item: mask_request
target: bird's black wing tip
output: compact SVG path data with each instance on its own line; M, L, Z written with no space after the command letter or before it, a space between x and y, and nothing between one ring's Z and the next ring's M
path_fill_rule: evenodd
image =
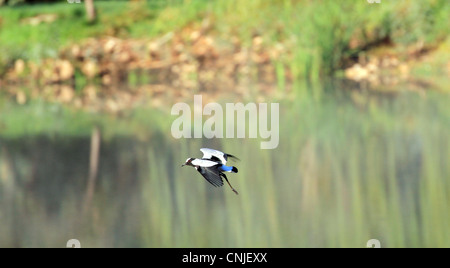
M227 154L227 158L228 157L236 161L241 161L239 158L233 155L229 154Z

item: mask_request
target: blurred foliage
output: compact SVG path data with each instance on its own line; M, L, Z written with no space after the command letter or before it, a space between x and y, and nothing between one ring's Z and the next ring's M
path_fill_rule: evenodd
M1 8L0 15L3 26L0 31L0 42L3 52L0 61L2 69L19 57L37 60L44 57L54 57L61 47L88 37L97 37L107 35L138 38L151 38L192 25L201 24L207 18L211 24L211 31L218 36L232 36L237 35L246 46L250 45L255 35L261 35L266 43L280 43L286 48L282 65L295 77L306 77L314 79L323 74L331 74L343 67L345 60L358 55L368 49L371 45L388 41L397 45L397 52L405 51L411 46L434 47L448 37L450 6L446 0L408 1L386 1L380 4L370 4L365 1L301 1L287 0L281 1L241 0L217 1L95 1L100 19L93 25L87 24L83 18L85 12L83 6L73 4L61 3L49 5L36 5ZM57 23L44 23L34 26L24 24L22 19L46 13L58 14ZM351 42L358 45L352 47Z

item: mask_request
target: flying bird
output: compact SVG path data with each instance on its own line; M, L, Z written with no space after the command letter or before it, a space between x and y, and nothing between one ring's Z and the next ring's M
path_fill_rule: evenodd
M203 154L202 159L192 158L188 158L182 166L186 165L195 167L198 172L211 184L216 187L220 187L224 184L222 178L224 178L234 193L238 194L238 192L232 187L227 178L227 177L223 172L238 173L238 169L233 166L227 166L226 164L229 158L235 160L239 160L238 158L230 154L225 153L217 150L206 148L201 148L200 150Z

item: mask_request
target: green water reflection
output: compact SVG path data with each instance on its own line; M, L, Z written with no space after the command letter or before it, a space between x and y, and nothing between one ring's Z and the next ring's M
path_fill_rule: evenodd
M280 103L280 144L275 150L260 150L260 139L173 139L170 133L170 125L174 118L170 113L146 109L118 117L80 114L55 105L33 102L21 107L3 101L0 138L0 247L65 247L67 240L74 238L80 240L82 247L365 247L367 240L374 238L380 240L382 247L450 247L450 168L448 164L450 153L450 99L448 94L427 91L425 95L405 90L390 96L324 87L316 90L293 89L288 98L268 100ZM227 176L240 194L236 196L228 187L213 188L193 168L179 168L187 157L201 157L200 147L218 148L238 156L242 161L235 163L240 173ZM249 97L246 102L257 101ZM95 148L100 150L95 157Z

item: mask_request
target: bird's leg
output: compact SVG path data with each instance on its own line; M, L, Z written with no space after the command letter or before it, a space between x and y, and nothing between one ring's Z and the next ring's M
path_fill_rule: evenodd
M238 195L238 192L232 187L227 178L225 174L221 173L220 175L224 178L225 178L226 181L234 193Z

